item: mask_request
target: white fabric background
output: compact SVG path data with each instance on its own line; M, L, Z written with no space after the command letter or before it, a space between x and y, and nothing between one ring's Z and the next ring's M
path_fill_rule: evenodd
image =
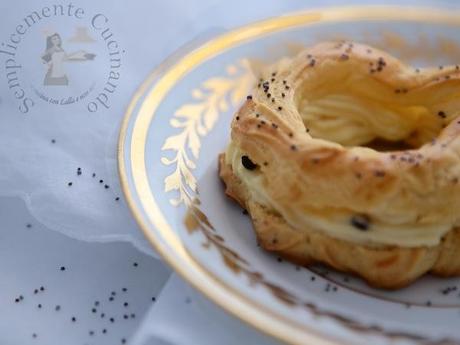
M0 245L0 274L2 278L0 285L0 344L11 345L35 344L40 345L79 345L84 344L115 345L122 344L122 339L126 339L127 344L158 345L163 344L176 345L201 344L260 344L273 345L277 343L231 317L189 287L175 275L161 262L136 250L130 243L91 243L74 240L49 230L39 224L27 210L23 201L10 197L0 197L1 240ZM22 300L15 302L22 295Z
M0 197L0 217L1 221L0 242L0 345L24 345L28 344L47 345L79 345L86 344L115 345L122 344L121 339L129 340L138 327L150 307L155 305L151 297L158 298L161 290L170 275L170 271L163 263L138 251L130 243L112 243L108 244L90 243L74 240L45 228L36 221L26 208L24 202L16 198ZM22 300L15 302L22 295ZM39 290L43 285L44 291Z
M230 316L202 296L198 294L174 274L165 286L155 307L150 310L145 321L132 339L132 344L149 345L169 344L180 345L196 344L205 345L215 345L254 344L275 345L280 343L260 333L244 324L236 318Z

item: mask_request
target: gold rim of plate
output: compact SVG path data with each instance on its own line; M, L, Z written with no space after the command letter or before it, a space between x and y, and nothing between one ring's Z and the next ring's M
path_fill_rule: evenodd
M145 163L145 145L149 127L157 108L173 86L192 69L204 61L236 45L274 32L318 23L333 22L343 22L357 20L402 20L444 24L458 26L460 22L460 15L455 12L439 9L390 6L362 6L356 7L331 8L299 12L253 23L231 31L211 40L195 49L183 55L176 64L168 67L171 57L152 72L135 93L126 111L120 132L118 147L118 167L123 191L130 209L145 236L160 255L180 276L211 300L226 310L264 333L291 344L315 344L322 345L343 344L343 340L321 333L312 327L307 327L276 313L263 305L248 298L227 284L196 261L186 250L179 236L167 221L150 190ZM139 101L156 79L155 83L140 105L133 128L130 146L130 160L135 191L130 190L124 158L127 130L135 108ZM134 202L134 193L138 197L148 218L147 222ZM156 231L151 231L149 222L154 225Z

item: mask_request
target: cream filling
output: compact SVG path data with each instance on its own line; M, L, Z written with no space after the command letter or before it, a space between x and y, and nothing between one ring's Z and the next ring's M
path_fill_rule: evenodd
M232 166L233 173L242 181L250 192L254 201L278 212L288 224L299 231L307 228L322 232L332 237L356 243L375 245L393 245L406 247L433 246L437 245L445 234L452 228L452 224L417 224L413 223L399 224L386 224L382 222L371 221L368 230L364 231L358 229L351 224L351 217L356 214L351 210L346 210L326 215L316 213L312 210L300 210L296 208L291 208L280 204L271 197L264 186L264 177L258 169L253 171L245 169L241 162L241 158L244 154L232 142L228 147L226 153L226 163Z

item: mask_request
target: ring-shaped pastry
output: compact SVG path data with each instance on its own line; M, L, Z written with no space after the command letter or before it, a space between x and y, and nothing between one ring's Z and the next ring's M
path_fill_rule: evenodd
M219 159L219 173L226 185L226 193L249 211L260 246L304 266L318 261L339 270L358 274L374 287L399 288L407 285L426 272L449 276L460 274L460 255L455 255L460 248L460 132L460 66L439 66L431 68L413 68L386 53L365 45L349 42L325 42L309 48L292 58L285 58L268 68L259 79L252 93L234 116L231 126L231 143Z

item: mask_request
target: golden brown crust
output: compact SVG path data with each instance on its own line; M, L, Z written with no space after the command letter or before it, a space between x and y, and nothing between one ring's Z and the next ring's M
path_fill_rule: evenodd
M293 59L273 67L261 78L259 86L233 118L231 140L257 164L277 162L261 172L266 176L268 191L277 189L276 198L281 204L291 203L295 199L299 208L312 207L319 209L330 207L347 208L352 204L353 212L371 214L378 219L404 219L406 223L433 223L439 221L459 221L460 201L460 121L454 120L460 113L460 71L454 66L442 68L424 69L418 72L385 53L362 45L354 44L351 51L334 43L322 43L303 52ZM342 80L332 80L327 87L320 83L325 73L331 78L332 70L344 78L352 75L364 84L380 101L397 102L403 107L420 107L427 110L409 125L411 133L428 132L412 143L415 149L390 152L380 152L359 146L349 147L311 136L299 112L298 105L301 92L309 93L316 86L327 89L322 93L339 92L333 86ZM386 121L382 129L402 126L398 121L409 121L402 116L398 119ZM274 183L282 175L290 188L279 189ZM371 73L370 62L377 66L379 61L385 61L382 70ZM340 193L331 193L331 186L340 186ZM373 119L372 107L366 115L369 122ZM404 89L404 93L394 93Z
M460 246L460 95L460 67L456 66L416 69L381 51L361 44L325 42L307 49L294 58L281 60L262 75L253 93L234 116L231 127L231 146L249 158L258 168L250 177L258 176L258 186L251 185L241 167L238 155L220 162L220 174L227 187L227 193L249 211L260 243L265 248L302 264L319 261L340 270L356 273L373 285L388 288L405 286L426 272L447 276L460 275L460 261L454 254ZM378 142L400 143L405 149L383 152L375 149ZM367 218L372 225L351 230L355 216Z
M460 229L451 230L439 245L434 247L424 247L408 248L384 246L377 248L353 243L333 238L313 229L305 229L301 234L289 226L280 216L270 213L265 207L250 199L248 191L237 177L233 174L231 166L225 163L225 154L220 154L219 159L219 174L226 186L226 194L248 210L252 220L259 244L265 249L274 252L288 260L304 266L317 262L323 263L341 271L348 272L361 276L371 285L379 288L396 289L406 286L425 273L430 272L442 276L458 275L460 271L460 257L454 253L460 244Z

